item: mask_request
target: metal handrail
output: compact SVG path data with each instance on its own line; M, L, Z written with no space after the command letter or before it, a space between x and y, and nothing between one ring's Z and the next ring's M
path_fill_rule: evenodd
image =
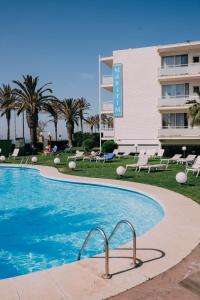
M108 239L108 243L109 243L118 229L122 224L124 224L128 225L128 226L131 230L133 238L133 263L135 267L136 263L136 232L133 225L127 220L122 220L120 221L119 221L110 235Z
M91 229L84 242L79 252L77 260L80 260L83 250L84 250L93 234L97 231L101 234L104 240L105 256L105 273L102 278L109 279L111 278L111 274L109 274L109 243L106 235L104 231L104 230L99 227L94 227L96 228Z

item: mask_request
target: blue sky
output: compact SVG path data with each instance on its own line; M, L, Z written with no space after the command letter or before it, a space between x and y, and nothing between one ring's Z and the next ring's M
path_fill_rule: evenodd
M98 93L98 55L112 55L112 50L186 41L187 40L200 40L200 0L183 1L177 0L162 1L134 0L36 0L0 0L0 35L1 39L0 56L0 83L7 83L15 79L20 79L23 74L39 75L41 83L52 81L55 95L61 98L83 96L89 100L93 107L93 112L97 111Z

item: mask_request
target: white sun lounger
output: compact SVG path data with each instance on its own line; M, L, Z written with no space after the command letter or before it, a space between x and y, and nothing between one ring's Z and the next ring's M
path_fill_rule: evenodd
M158 153L157 154L157 158L161 159L163 157L165 150L166 149L159 149Z
M146 154L148 156L150 157L148 158L154 158L156 154L156 149L147 149Z
M115 151L113 152L117 158L127 157L130 153L131 152L126 150L126 151L113 150Z
M186 168L185 172L187 175L190 171L194 173L192 174L196 173L196 177L198 177L200 173L200 155L199 155L194 162L192 166L188 167L187 165Z
M82 151L76 151L76 154L72 156L68 156L67 160L75 160L75 161L79 159L83 159L84 157L84 152Z
M168 158L164 159L161 159L161 163L167 161L168 163L173 162L179 163L178 162L181 158L182 154L175 154L172 158L166 159Z
M166 170L168 167L168 162L165 163L155 164L150 165L152 164L150 164L145 166L141 166L139 167L139 171L142 169L147 169L149 174L151 170L157 171L160 170L160 171L162 170Z
M148 156L146 155L140 155L138 159L138 162L134 164L130 164L126 165L126 169L128 168L135 169L136 172L139 168L139 167L143 166L147 166L148 162Z
M12 151L14 152L9 154L9 158L14 158L14 160L17 156L18 157L20 149L18 148L16 148Z
M83 157L83 161L87 160L92 161L92 160L96 160L97 154L97 153L93 151L89 154L91 155L84 155Z
M193 163L196 157L196 155L189 155L185 158L181 158L176 162L182 164L187 163L185 164Z

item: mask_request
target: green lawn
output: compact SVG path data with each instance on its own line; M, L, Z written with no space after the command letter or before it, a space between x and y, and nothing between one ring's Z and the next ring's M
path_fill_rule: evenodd
M128 170L122 178L119 178L116 173L116 168L121 165L124 166L129 163L134 163L135 161L132 157L126 158L115 159L115 161L111 162L104 163L100 162L78 161L76 162L77 166L76 170L73 171L69 170L67 160L67 154L60 154L61 164L57 167L61 172L66 173L73 175L90 177L103 178L115 179L119 180L132 181L149 184L166 188L185 195L189 197L199 203L200 203L200 175L197 179L193 174L189 174L187 183L183 185L177 183L175 179L176 172L185 171L185 166L182 165L170 164L168 170L164 171L158 171L152 172L148 174L146 170L143 170L139 173L132 170ZM38 155L38 164L52 166L54 166L53 159L55 158L52 155L48 156ZM14 160L16 161L12 160L13 163L18 163L21 161L21 157ZM159 161L157 160L152 161L152 163L156 163Z

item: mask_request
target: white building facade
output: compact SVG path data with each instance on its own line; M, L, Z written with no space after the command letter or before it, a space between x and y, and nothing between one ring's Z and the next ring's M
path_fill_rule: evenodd
M114 51L112 57L100 57L100 64L102 70L102 64L108 67L108 75L100 73L100 90L107 90L110 94L109 101L102 96L103 92L100 93L101 114L110 115L113 119L113 128L102 124L101 128L103 140L108 139L114 139L118 144L121 149L130 148L130 151L136 152L141 148L159 148L165 145L198 145L200 142L200 127L191 127L188 113L188 109L195 101L199 101L196 91L200 91L200 42L187 42L187 43L122 50ZM116 72L120 72L120 77Z

